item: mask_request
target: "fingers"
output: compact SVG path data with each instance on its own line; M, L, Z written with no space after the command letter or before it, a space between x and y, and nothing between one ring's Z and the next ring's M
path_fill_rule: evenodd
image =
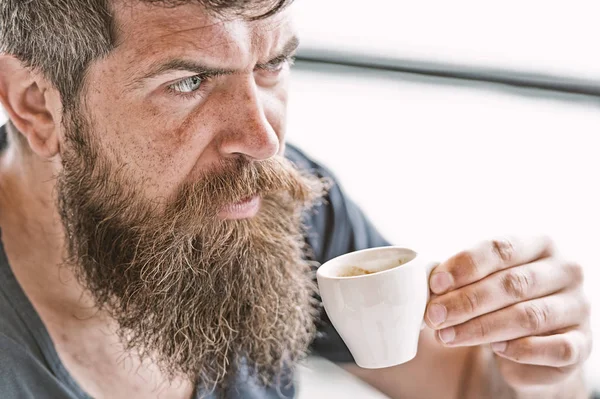
M582 320L587 320L590 312L590 303L580 291L570 291L555 295L516 304L492 313L481 316L459 325L442 329L438 333L438 337L442 343L451 346L468 346L479 345L487 343L508 341L528 336L538 335L581 324Z
M576 368L575 366L561 367L552 367L532 365L520 364L504 358L498 358L498 366L506 382L511 386L516 388L523 387L532 388L532 387L558 384L572 375Z
M492 350L499 356L518 363L552 367L562 367L575 366L583 363L588 357L591 351L592 340L591 333L587 330L574 329L566 333L546 336L535 336L523 338L507 342L501 342L492 344Z
M498 271L537 260L551 255L554 251L554 245L549 238L542 236L540 237L517 239L518 238L499 239L487 241L470 250L459 253L437 267L430 278L430 288L436 294L441 294L470 284Z
M546 258L529 264L500 271L482 280L432 299L428 306L426 316L426 322L431 328L438 329L460 324L477 317L527 300L539 298L555 293L569 287L575 287L583 282L583 272L581 267L577 264L560 260L556 258Z

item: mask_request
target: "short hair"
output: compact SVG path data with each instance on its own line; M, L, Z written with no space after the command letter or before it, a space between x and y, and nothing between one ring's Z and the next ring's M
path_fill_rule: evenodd
M252 20L261 19L276 14L294 0L0 0L0 53L13 55L26 66L42 73L57 89L61 97L64 110L68 111L77 104L87 69L92 61L107 55L115 45L116 32L111 5L112 1L142 2L164 7L174 7L185 4L192 3L203 5L208 12L218 15L232 14Z

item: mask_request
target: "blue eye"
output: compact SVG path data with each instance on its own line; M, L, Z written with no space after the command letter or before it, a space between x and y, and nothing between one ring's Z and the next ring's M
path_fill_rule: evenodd
M267 66L267 70L270 72L279 72L285 67L289 65L290 66L294 65L295 58L293 57L288 57L282 59L276 60L272 62Z
M270 72L279 72L282 70L286 63L286 61L278 61L280 62L268 64L266 68L265 69Z
M188 78L186 78L169 86L173 90L182 94L191 93L197 91L201 85L204 80L200 76L196 75Z
M281 71L282 71L285 66L290 66L294 65L295 57L283 57L273 60L261 68L268 72L277 73Z

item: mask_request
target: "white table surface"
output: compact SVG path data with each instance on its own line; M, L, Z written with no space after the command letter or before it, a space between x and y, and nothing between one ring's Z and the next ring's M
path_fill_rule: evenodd
M365 383L331 362L319 357L309 357L304 365L298 367L296 374L298 394L297 399L347 399L351 398L356 399L387 399L387 396L374 389Z

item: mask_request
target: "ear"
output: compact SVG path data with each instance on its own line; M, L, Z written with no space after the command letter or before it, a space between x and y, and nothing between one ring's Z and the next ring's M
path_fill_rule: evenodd
M42 77L23 65L20 61L10 55L0 54L0 102L18 131L25 136L32 151L43 158L51 158L58 154L59 150L59 112L50 106L51 102L50 98L57 95L56 90Z

